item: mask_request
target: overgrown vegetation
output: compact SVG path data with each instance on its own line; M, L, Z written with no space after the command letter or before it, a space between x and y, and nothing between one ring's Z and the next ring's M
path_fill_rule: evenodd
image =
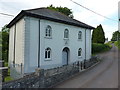
M15 80L9 76L8 76L6 77L5 78L5 82L7 82L13 80Z
M120 49L120 39L118 42L117 40L114 44Z
M70 9L66 7L63 7L59 6L61 7L56 7L52 5L48 6L47 8L52 10L57 11L64 14L65 15L70 17L73 18L73 14L71 10L72 9Z
M112 47L112 43L113 45L114 41L110 41L106 43L107 46L108 44L111 49Z
M12 76L11 78L10 75L10 68L8 68L8 76L5 77L5 82L7 82L13 80Z
M107 44L94 43L92 43L92 54L95 54L103 52L110 50L112 46L111 45L107 43Z

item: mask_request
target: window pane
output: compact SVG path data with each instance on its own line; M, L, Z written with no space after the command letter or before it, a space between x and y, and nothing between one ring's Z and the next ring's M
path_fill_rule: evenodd
M69 32L67 29L65 29L64 34L64 38L68 38Z
M52 30L51 26L48 25L46 29L46 34L45 35L49 37L51 37Z
M80 30L78 34L78 39L82 39L82 32Z
M78 56L80 56L80 52L78 50Z
M80 47L78 51L78 56L81 56L82 49Z
M47 51L45 51L45 58L47 58Z
M48 51L48 58L50 58L50 51Z
M49 38L51 35L50 36L51 30L49 28L48 33Z

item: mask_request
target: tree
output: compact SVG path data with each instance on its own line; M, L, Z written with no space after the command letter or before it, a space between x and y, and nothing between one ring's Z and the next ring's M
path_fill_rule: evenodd
M120 32L118 31L114 31L116 32L113 32L111 41L117 41L119 39L120 41Z
M6 26L8 25L5 25L2 29L1 33L2 35L2 60L8 61L8 56L9 42L9 30Z
M105 40L105 34L101 24L98 26L96 26L98 27L94 29L92 35L92 42L95 43L99 43L104 44Z
M73 14L71 10L72 9L70 9L66 7L60 7L62 6L58 7L54 7L53 5L51 5L46 8L57 11L62 13L72 18L73 18Z

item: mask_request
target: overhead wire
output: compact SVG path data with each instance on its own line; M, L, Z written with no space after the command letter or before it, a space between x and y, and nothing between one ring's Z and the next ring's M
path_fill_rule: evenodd
M13 15L4 13L0 13L2 15L13 17L15 16Z
M96 12L80 4L72 0L69 1L74 2L72 3L76 4L87 10L92 12L93 13L98 15L102 17L113 21L118 22L118 20L114 20L114 19L108 17Z

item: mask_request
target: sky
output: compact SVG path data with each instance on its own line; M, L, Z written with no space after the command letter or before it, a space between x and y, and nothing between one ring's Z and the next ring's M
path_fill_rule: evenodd
M94 11L100 14L109 18L114 19L114 20L110 20L102 17L91 12L83 8L78 5L77 5L69 0L0 0L0 13L6 13L9 14L14 15L14 17L2 15L0 14L0 29L5 25L9 23L21 10L31 9L35 8L46 7L52 4L52 5L56 7L58 6L67 7L72 10L74 18L78 20L94 27L96 27L100 24L102 25L105 33L105 37L111 40L112 36L112 33L118 30L118 21L117 23L118 17L118 4L119 0L72 0ZM117 21L114 21L115 19Z

